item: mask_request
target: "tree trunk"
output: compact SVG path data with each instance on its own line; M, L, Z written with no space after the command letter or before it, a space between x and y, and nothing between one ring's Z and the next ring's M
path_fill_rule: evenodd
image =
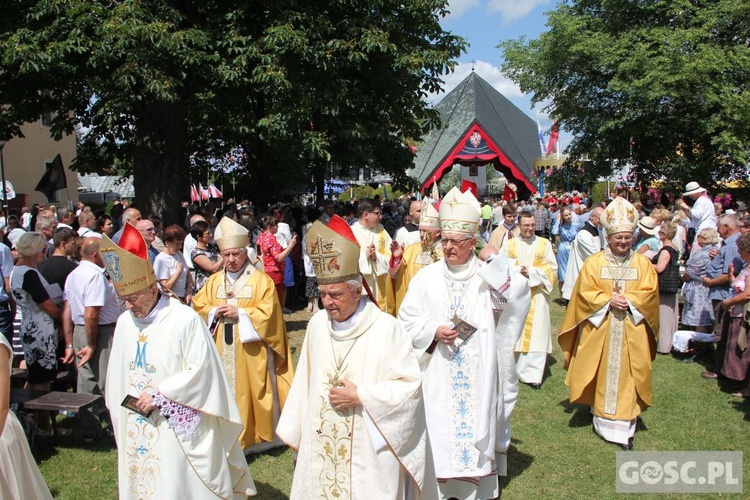
M181 103L154 102L145 107L137 122L133 171L135 195L135 205L142 213L143 217L154 215L161 216L164 228L171 224L183 224L180 202L182 195L188 192L184 174L188 164L187 145L187 106Z

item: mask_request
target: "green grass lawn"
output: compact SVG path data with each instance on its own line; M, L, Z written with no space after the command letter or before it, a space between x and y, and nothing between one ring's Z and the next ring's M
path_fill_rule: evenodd
M615 493L615 456L620 448L602 440L592 431L591 418L587 410L569 405L561 352L554 341L554 351L548 362L548 376L539 392L522 385L513 420L513 437L509 457L509 476L502 479L503 498L519 499L542 498L630 498ZM734 398L719 388L715 382L704 380L699 376L704 367L701 363L685 363L682 359L670 356L657 356L653 370L655 405L643 414L635 440L634 450L677 451L703 450L710 451L750 451L750 401ZM92 449L83 449L77 432L54 447L44 447L36 453L43 474L54 496L62 499L117 498L116 452L112 441L105 441ZM285 499L290 491L292 473L292 456L288 448L250 457L250 466L261 499ZM301 346L308 313L301 311L289 316L287 324L294 351ZM746 496L750 496L750 456L744 460L743 483ZM551 306L553 329L561 323L564 309L553 302ZM722 498L717 495L690 495L690 498ZM683 496L672 494L659 497L675 498Z

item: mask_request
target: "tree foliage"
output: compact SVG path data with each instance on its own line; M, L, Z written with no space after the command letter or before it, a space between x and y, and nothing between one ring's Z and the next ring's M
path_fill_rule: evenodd
M323 177L352 166L371 166L386 172L403 172L412 162L407 143L438 122L421 97L440 88L440 75L449 70L464 47L464 41L442 30L438 22L445 13L446 0L369 1L339 0L326 2L289 0L274 2L137 0L12 0L0 22L0 137L19 135L19 125L49 111L58 112L51 128L56 136L72 132L79 124L82 131L76 170L97 171L116 164L123 173L133 170L138 207L176 217L180 195L186 196L191 155L194 179L205 179L215 162L209 161L240 146L246 155L234 174L250 178L256 202L266 201L290 182L304 182L313 174L322 185Z
M573 0L560 4L548 17L548 30L535 40L517 39L501 43L505 60L502 70L521 86L522 91L533 93L532 102L541 105L575 137L568 150L571 159L590 158L584 174L589 183L625 162L630 163L639 182L663 179L675 186L694 179L710 186L728 179L746 179L750 133L750 3L743 0L696 1L692 0Z

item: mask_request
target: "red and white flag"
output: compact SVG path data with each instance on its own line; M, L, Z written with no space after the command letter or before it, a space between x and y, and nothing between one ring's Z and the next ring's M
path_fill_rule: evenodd
M209 200L210 197L209 190L204 188L201 183L199 183L198 188L200 196L203 200Z
M549 140L547 147L546 156L550 156L552 154L557 152L557 146L559 138L559 132L558 121L555 121L551 128Z
M194 184L191 184L190 189L190 195L191 201L196 203L200 202L200 197L197 189Z
M213 183L209 186L208 190L210 196L214 198L222 198L222 194L214 184Z

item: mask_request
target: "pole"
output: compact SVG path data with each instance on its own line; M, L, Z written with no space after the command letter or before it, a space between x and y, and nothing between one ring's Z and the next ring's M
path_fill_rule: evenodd
M2 180L3 206L3 214L6 226L7 224L9 215L8 214L7 192L6 185L4 166L3 157L3 150L5 145L5 141L0 141L0 173Z

